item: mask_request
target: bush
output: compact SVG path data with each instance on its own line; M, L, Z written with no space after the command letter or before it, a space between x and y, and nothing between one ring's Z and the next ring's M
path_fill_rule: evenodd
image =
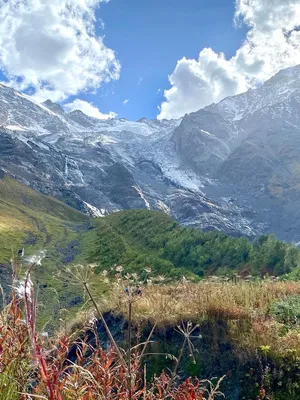
M272 305L271 310L271 314L275 317L277 321L286 325L291 326L300 325L300 296L290 296L285 299L277 302Z

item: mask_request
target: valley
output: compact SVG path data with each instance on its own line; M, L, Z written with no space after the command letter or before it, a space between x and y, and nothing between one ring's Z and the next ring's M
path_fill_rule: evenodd
M136 122L123 119L100 120L87 116L78 110L68 113L58 104L48 101L38 104L30 97L0 83L0 274L3 305L0 323L0 359L8 375L0 374L0 399L18 399L21 388L40 398L93 399L103 398L106 385L119 396L111 399L128 399L129 388L135 388L136 398L157 399L171 393L176 400L188 399L187 393L197 393L197 399L213 399L222 395L209 382L189 381L190 376L206 379L219 378L220 390L228 399L295 400L299 398L299 297L300 291L299 154L300 67L296 66L280 72L259 88L231 97L177 120L150 120L143 118ZM144 342L148 350L144 361L138 349ZM87 398L77 392L78 387L89 391ZM32 356L40 369L33 369ZM49 398L50 389L58 393ZM128 382L131 367L135 372Z

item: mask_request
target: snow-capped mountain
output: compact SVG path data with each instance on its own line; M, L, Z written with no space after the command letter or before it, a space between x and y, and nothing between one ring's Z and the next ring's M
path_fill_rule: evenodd
M227 97L219 103L206 107L206 110L220 114L226 119L238 121L262 109L269 108L274 106L279 103L283 103L287 101L295 94L299 95L300 87L300 65L288 68L281 71L266 82L259 88L250 90L237 96Z
M280 72L261 87L227 99L186 116L181 120L150 120L143 118L136 122L123 119L100 120L88 116L78 110L66 114L61 106L48 100L42 104L35 103L31 98L4 85L0 86L0 168L43 193L50 194L81 210L97 216L125 208L150 208L168 212L184 224L209 229L220 229L233 234L253 235L274 231L280 238L300 242L300 225L297 221L300 202L300 65Z

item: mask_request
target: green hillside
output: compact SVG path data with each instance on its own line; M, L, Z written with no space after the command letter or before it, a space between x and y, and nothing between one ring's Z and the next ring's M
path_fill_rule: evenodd
M145 210L129 210L113 214L103 219L95 221L95 229L85 234L82 244L82 257L91 262L99 263L99 269L106 269L121 262L128 271L139 270L147 265L156 273L172 276L177 276L183 274L202 276L215 274L220 275L238 273L244 276L249 274L261 276L266 275L281 275L294 271L300 262L300 253L298 249L290 244L276 240L273 235L260 237L253 244L247 238L233 238L217 231L203 232L197 229L182 227L166 214Z
M10 274L9 263L12 253L25 246L25 255L31 255L40 250L47 250L47 255L40 266L35 269L34 277L38 284L41 309L39 313L41 323L52 321L58 321L61 309L79 309L84 302L83 294L66 279L57 278L58 272L70 263L96 263L98 273L109 269L117 264L122 264L125 271L139 273L149 266L152 270L152 276L160 275L176 280L183 275L194 280L198 280L207 275L231 275L235 274L263 276L268 274L278 276L289 273L295 278L299 277L300 251L290 244L279 241L273 236L262 236L253 243L245 238L232 238L218 231L205 232L192 228L182 227L169 216L160 212L144 210L132 210L122 211L103 218L91 219L57 200L34 191L10 177L3 177L0 181L0 267L0 278L2 286L8 287ZM96 289L101 293L103 286L100 276L95 278Z
M122 264L128 271L139 270L149 265L155 273L176 277L183 274L199 276L214 274L228 274L235 272L246 274L262 275L266 274L281 275L295 270L299 263L299 250L291 245L277 240L272 236L262 236L253 243L245 238L232 238L218 231L204 232L197 229L182 227L169 216L160 212L144 210L130 210L118 212L106 217L93 220L53 198L41 194L5 175L0 181L0 263L7 263L11 256L11 252L25 246L27 255L44 248L49 256L45 262L59 267L70 262L92 262L98 264L98 270L108 269L115 264Z
M60 246L74 238L77 228L89 220L86 216L69 207L55 199L41 194L33 190L10 177L6 176L0 179L0 263L5 263L11 258L12 252L22 247L26 247L26 253L29 254L38 249L51 249L56 243L60 243Z

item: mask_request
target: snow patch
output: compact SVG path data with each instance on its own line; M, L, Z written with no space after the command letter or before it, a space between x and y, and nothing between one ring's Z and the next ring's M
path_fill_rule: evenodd
M86 202L84 202L84 203L90 211L93 217L105 217L105 210L103 209L99 209L92 205Z
M171 210L170 207L167 206L163 201L159 200L156 203L157 208L165 213L169 215L171 214Z
M7 125L5 128L9 130L16 131L24 131L27 129L23 127L24 126L16 125Z
M206 131L202 129L201 128L201 132L202 132L210 136L212 136L212 134L207 131Z
M134 186L133 186L140 196L144 201L146 207L149 211L151 208L150 203L149 203L141 189L138 185Z

